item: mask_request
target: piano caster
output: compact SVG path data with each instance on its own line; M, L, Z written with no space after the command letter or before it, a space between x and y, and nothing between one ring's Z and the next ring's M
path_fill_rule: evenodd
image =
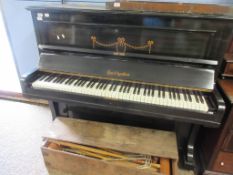
M184 166L190 169L192 169L196 167L195 158L196 147L195 145L197 137L200 127L199 125L193 125L191 129L187 144L186 152L184 159Z

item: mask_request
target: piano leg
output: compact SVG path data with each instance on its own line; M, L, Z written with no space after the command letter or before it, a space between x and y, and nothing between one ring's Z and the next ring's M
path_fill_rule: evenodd
M60 116L65 117L69 117L68 112L68 105L65 103L53 101L49 100L49 105L52 115L52 117L53 121L56 117Z
M188 141L187 148L186 160L186 164L191 165L189 166L194 166L195 163L194 160L195 162L194 158L195 160L194 154L195 156L196 147L195 145L197 137L200 127L199 125L193 125L191 131Z
M56 102L50 100L48 101L49 103L49 107L51 111L52 115L52 119L55 120L55 119L58 115L58 106Z
M177 138L180 157L180 166L185 168L188 169L192 169L196 167L197 165L197 160L196 162L197 156L196 158L197 149L195 144L196 144L198 134L200 126L199 125L187 124L189 123L176 122L175 125L175 131L177 135Z

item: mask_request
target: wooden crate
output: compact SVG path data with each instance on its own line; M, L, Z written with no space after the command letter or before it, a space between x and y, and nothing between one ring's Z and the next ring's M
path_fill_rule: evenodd
M48 134L44 136L45 142L41 148L46 166L48 170L55 169L68 174L87 175L126 175L130 174L137 175L158 175L167 174L161 172L159 168L157 172L151 168L142 169L134 166L130 161L108 161L95 158L88 156L77 154L72 152L68 152L60 147L63 144L68 144L88 147L113 151L113 152L118 151L129 154L138 154L158 157L162 160L166 160L169 159L170 163L170 174L174 175L178 175L177 165L178 155L176 137L175 133L172 132L148 129L98 122L75 119L71 119L59 117L54 122ZM63 143L60 146L59 143Z

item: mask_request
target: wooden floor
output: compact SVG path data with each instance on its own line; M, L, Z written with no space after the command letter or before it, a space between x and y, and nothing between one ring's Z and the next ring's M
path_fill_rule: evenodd
M42 106L34 105L11 101L1 100L0 98L0 109L1 113L0 118L0 175L49 175L45 167L42 156L40 151L40 147L42 143L42 136L48 131L49 127L52 122L52 117L50 111L47 106ZM179 175L192 175L193 173L189 171L182 171ZM49 174L58 175L65 175L62 173L57 171L53 171Z

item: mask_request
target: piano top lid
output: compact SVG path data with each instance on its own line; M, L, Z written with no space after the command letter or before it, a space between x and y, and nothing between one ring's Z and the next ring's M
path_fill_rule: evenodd
M104 2L75 2L79 5L69 4L43 5L41 6L31 6L27 7L28 10L33 11L41 10L68 11L84 11L82 12L95 11L97 14L98 12L123 13L138 14L167 16L180 17L201 18L205 18L209 19L213 18L216 19L220 19L233 20L233 5L225 4L208 4L186 3L162 2L153 2L139 1L117 2L110 2L102 3Z

